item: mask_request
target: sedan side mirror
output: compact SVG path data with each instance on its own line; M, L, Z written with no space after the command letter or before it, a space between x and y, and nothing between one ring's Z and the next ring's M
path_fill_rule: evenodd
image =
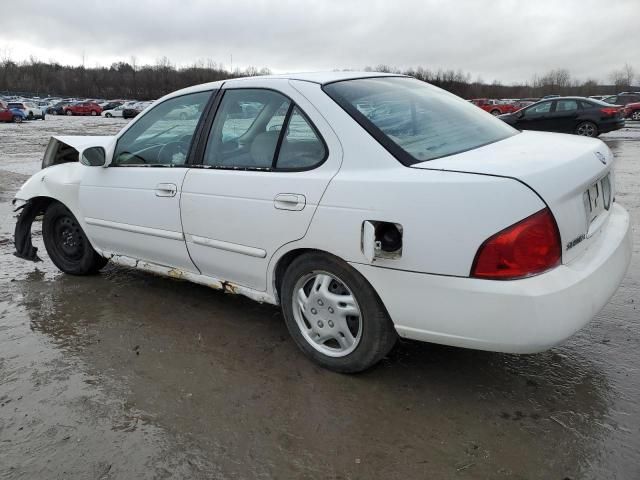
M80 161L83 165L90 166L104 166L106 159L106 153L104 147L91 147L84 150L81 156Z

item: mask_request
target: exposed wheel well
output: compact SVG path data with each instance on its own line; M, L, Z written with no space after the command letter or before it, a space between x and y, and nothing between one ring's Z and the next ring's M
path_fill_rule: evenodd
M281 287L285 272L289 266L294 260L302 255L313 252L318 253L330 254L321 250L305 248L300 248L288 252L279 259L275 269L275 276L274 280L275 284L275 292L279 301Z

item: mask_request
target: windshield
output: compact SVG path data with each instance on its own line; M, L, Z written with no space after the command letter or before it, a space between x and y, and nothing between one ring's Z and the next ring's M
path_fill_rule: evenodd
M341 81L326 85L323 90L402 163L408 166L416 163L462 152L504 139L518 132L500 120L491 116L476 106L454 95L416 79L405 77L378 77Z

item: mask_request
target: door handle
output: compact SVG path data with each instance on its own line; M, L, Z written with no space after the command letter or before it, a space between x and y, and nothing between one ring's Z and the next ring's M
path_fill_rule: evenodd
M298 194L286 194L278 194L274 199L274 207L277 209L298 211L303 209L306 204L306 199L304 195Z
M159 197L174 197L177 192L177 185L170 183L159 183L155 189L155 195Z

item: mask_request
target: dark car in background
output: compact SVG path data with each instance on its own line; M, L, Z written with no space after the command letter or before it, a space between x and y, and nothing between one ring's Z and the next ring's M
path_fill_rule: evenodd
M64 112L64 108L70 104L69 102L59 102L46 109L46 113L52 115L64 115L65 111Z
M584 97L560 97L540 101L530 106L513 113L499 116L501 120L520 130L535 130L574 134L592 137L596 137L600 134L622 128L625 124L623 107Z
M117 101L115 102L107 102L99 105L102 107L102 111L112 110L117 107L118 107L124 103L122 102Z
M617 95L608 96L601 100L609 104L625 106L631 103L636 103L640 102L640 93L634 92L623 92Z

